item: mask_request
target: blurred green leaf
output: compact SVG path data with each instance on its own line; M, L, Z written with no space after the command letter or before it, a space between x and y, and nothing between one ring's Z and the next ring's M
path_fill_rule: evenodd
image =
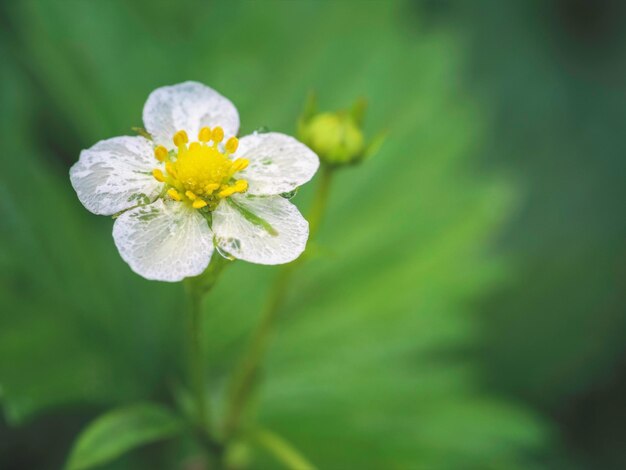
M385 131L381 131L373 136L366 146L364 153L363 159L366 160L372 157L378 153L383 145L385 141L388 137L388 133Z
M95 467L110 461L139 446L175 436L183 430L183 421L166 408L156 404L144 403L108 412L95 420L79 436L70 456L67 466L67 470L82 470Z
M359 97L353 104L350 109L350 115L359 128L363 126L366 112L367 111L368 103L367 99L363 97Z
M318 102L317 93L312 90L307 93L305 102L299 118L299 124L302 124L307 121L317 113L318 107Z
M315 466L310 463L303 455L283 438L268 430L260 429L254 431L252 437L254 442L279 461L286 468L292 470L315 470Z

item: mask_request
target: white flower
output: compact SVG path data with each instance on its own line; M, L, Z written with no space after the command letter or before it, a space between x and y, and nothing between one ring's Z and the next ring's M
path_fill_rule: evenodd
M144 126L152 138L122 136L102 141L81 152L79 160L70 170L71 182L82 204L91 212L102 215L119 214L113 228L114 241L122 257L136 273L148 279L174 282L200 274L207 268L216 245L221 253L250 262L269 265L286 263L297 258L304 250L308 236L308 224L296 207L282 196L310 180L318 169L319 161L315 153L292 137L278 133L252 134L238 140L239 116L234 104L212 89L195 81L159 88L150 94L143 110ZM190 143L189 136L198 140Z

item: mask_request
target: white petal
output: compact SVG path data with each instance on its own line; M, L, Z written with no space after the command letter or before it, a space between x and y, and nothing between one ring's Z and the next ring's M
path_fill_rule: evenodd
M213 235L205 218L185 203L159 199L155 203L130 210L121 215L116 221L113 228L113 237L121 256L130 266L133 271L147 279L173 282L180 281L185 278L201 274L208 266L213 250Z
M280 133L264 133L246 136L240 139L238 149L234 157L247 159L251 162L246 169L237 174L238 178L246 179L249 183L248 194L259 195L275 195L291 191L307 182L313 177L319 166L319 159L315 153L305 145L291 137Z
M197 82L188 81L180 84L158 88L150 94L144 106L143 113L143 121L146 129L152 136L155 142L172 150L174 146L172 139L175 132L182 130L186 131L191 141L197 140L197 136L200 129L205 126L212 127L219 126L223 128L226 138L237 135L239 127L239 116L236 108L229 100L211 88Z
M74 164L70 170L70 180L82 204L91 212L102 215L111 215L134 206L140 203L148 203L154 200L159 194L162 183L157 182L151 174L152 170L160 166L159 162L154 158L153 147L149 140L142 137L122 136L98 142L90 148L82 151L78 162Z
M213 213L212 227L216 237L216 243L220 249L236 258L254 263L271 265L286 263L296 259L305 249L308 236L308 223L293 204L281 196L270 196L264 197L252 196L234 195L229 199L222 201ZM265 228L261 223L250 221L250 217L245 217L240 210L233 206L233 202L266 222Z

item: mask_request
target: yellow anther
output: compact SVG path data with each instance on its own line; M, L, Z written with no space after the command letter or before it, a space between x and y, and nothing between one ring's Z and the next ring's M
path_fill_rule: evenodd
M161 162L166 160L168 156L168 150L163 146L158 145L154 150L154 153L157 160L161 161Z
M204 188L207 195L211 195L212 193L220 187L220 184L214 183L213 184L209 184L204 187L206 188Z
M193 192L188 190L188 191L185 192L186 197L193 201L197 199L197 196Z
M196 199L192 204L192 205L195 209L199 209L205 207L207 204L204 200L200 199Z
M224 198L230 196L236 192L237 192L237 190L235 186L228 186L220 191L218 194L219 197Z
M172 199L177 201L181 201L182 198L180 194L173 188L172 188L168 190L167 193Z
M198 152L201 148L201 144L198 142L192 142L189 146L189 151L192 152Z
M218 126L213 129L212 134L212 138L213 142L218 143L219 143L223 140L224 136L224 132L222 128Z
M226 151L226 152L231 153L229 154L235 153L238 147L238 140L236 137L232 137L227 140L225 147Z
M208 127L203 127L199 132L198 136L198 140L205 143L211 140L212 134L212 130Z
M176 172L175 168L173 164L169 162L167 162L165 166L165 168L168 174L169 174L173 177L176 178Z
M240 171L246 168L249 164L249 160L241 158L238 159L234 161L231 169L233 173L236 172Z
M173 138L174 144L178 147L187 143L188 141L188 137L186 131L182 130L176 132Z
M159 169L154 169L152 172L153 177L158 181L160 182L164 182L165 180L165 178L163 172Z
M237 180L235 184L236 191L239 192L245 192L248 188L248 182L245 180Z

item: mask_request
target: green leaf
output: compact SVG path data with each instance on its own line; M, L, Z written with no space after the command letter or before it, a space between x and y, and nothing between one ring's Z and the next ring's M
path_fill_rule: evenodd
M145 444L177 435L183 428L183 421L171 413L168 409L156 404L144 403L112 411L100 416L85 429L79 437L72 451L67 466L67 470L79 470L92 468L110 461L137 447Z
M253 434L253 438L254 442L265 450L282 463L285 468L292 470L315 470L316 467L312 464L295 448L281 437L266 429L264 430L259 430Z
M317 95L315 91L311 90L308 94L301 115L300 119L305 122L312 118L318 111Z

